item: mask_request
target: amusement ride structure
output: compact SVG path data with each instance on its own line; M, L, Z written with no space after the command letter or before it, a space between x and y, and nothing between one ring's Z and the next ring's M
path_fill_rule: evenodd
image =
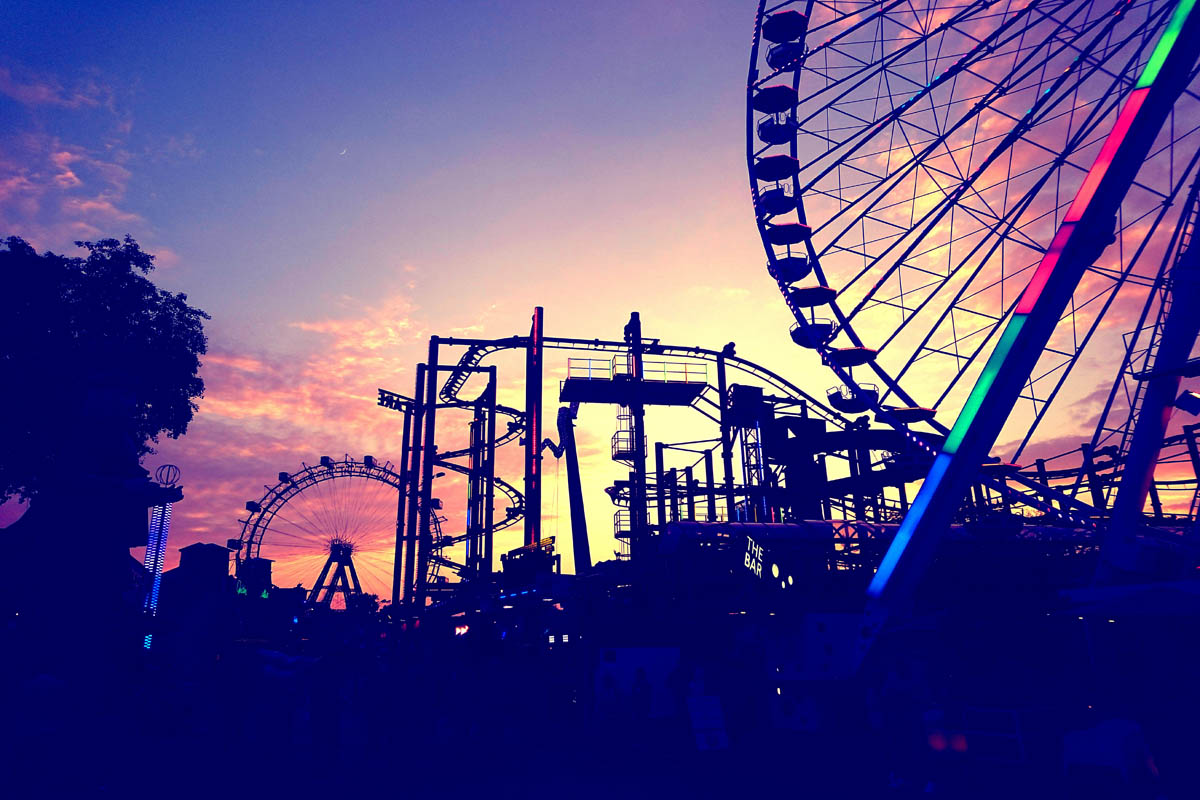
M617 413L610 455L623 474L608 489L622 570L662 556L671 535L733 551L739 563L787 591L813 551L823 570L856 575L852 584L873 620L907 612L943 541L985 537L990 548L1006 541L1064 566L1059 588L1182 577L1196 560L1200 426L1188 422L1200 399L1181 382L1200 373L1193 351L1200 322L1200 267L1192 247L1200 199L1200 96L1194 92L1197 51L1182 44L1200 33L1190 0L931 3L763 3L754 26L746 104L747 161L753 208L770 276L795 320L789 334L807 374L828 374L836 385L819 397L738 354L733 343L717 349L672 345L645 336L636 311L617 340L548 337L540 307L527 334L491 340L433 337L410 396L380 388L377 404L403 416L398 463L345 459L286 473L255 502L234 547L243 581L301 556L313 606L362 592L391 598L393 616L408 618L507 597L515 581L557 570L556 541L541 531L544 453L565 459L575 575L594 573L574 429L581 404L611 404ZM517 409L498 403L497 367L483 362L504 350L525 354L525 404ZM670 406L694 415L697 434L683 442L655 441L646 411ZM568 351L552 433L542 410L546 352ZM450 529L434 484L449 472L465 481L464 525ZM522 480L498 476L497 451L508 444L521 451ZM372 503L339 500L335 490L356 482L380 489ZM520 524L523 544L497 560L495 534ZM357 543L369 528L395 549L367 555ZM445 427L449 414L467 416L465 432Z
M928 473L870 587L872 596L908 595L970 491L994 491L1006 506L1036 510L1082 530L1105 529L1104 569L1136 574L1148 548L1178 546L1178 530L1159 536L1142 524L1142 506L1151 491L1157 523L1190 524L1195 515L1196 427L1168 436L1167 424L1197 334L1195 255L1189 254L1197 208L1196 97L1190 90L1196 55L1181 43L1199 27L1192 3L981 3L915 9L896 3L829 5L809 1L759 7L748 82L747 155L757 221L770 270L796 321L792 336L843 381L829 402L845 411L866 412L905 436L906 450L927 460ZM1087 396L1073 381L1090 343L1107 339L1108 353L1125 353L1092 437L1069 453L1036 452L1046 425L1079 427L1075 406ZM1188 450L1193 476L1170 487L1192 493L1185 515L1166 519L1152 475L1163 447ZM1141 306L1141 315L1119 350L1113 344L1111 316ZM1042 456L1024 468L1015 461L1032 453Z

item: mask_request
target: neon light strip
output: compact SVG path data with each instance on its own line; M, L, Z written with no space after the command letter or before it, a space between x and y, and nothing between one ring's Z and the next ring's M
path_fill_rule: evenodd
M1064 218L1064 222L1077 222L1091 201L1101 180L1105 176L1115 154L1127 134L1149 91L1147 87L1134 90L1129 96L1116 121L1097 158L1076 195L1070 208Z
M973 422L1002 365L1027 319L1028 315L1018 315L1013 318L1005 330L1000 340L985 366L981 375L966 402L955 424L943 445L942 452L951 456L956 452L967 430Z
M1184 23L1194 7L1196 0L1181 0L1161 38L1157 44L1135 88L1139 89L1148 87L1155 81L1167 56L1175 44Z
M1023 292L1015 310L1017 315L1028 315L1033 309L1044 288L1056 266L1068 239L1075 229L1075 222L1064 223L1057 233L1027 286Z
M911 506L872 580L867 591L870 596L879 597L891 576L919 521L929 504L937 486L941 481L952 459L951 454L943 453L937 456L926 479Z
M945 476L951 461L992 387L995 379L1041 295L1078 223L1090 205L1115 156L1142 107L1150 87L1158 76L1197 0L1180 0L1138 81L1119 114L1095 161L1078 191L1053 240L1017 304L1014 314L966 402L910 509L882 561L868 589L869 596L879 597Z

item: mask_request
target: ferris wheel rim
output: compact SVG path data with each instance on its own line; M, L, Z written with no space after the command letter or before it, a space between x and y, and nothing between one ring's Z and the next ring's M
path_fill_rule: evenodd
M807 323L803 310L795 307L789 294L789 282L777 274L776 263L779 256L775 248L781 246L769 238L771 222L779 216L763 212L761 181L767 180L756 175L755 166L767 151L779 152L778 145L787 144L789 156L796 162L798 154L798 136L793 135L788 142L764 143L756 140L757 129L768 117L756 117L755 98L773 81L790 72L790 86L799 97L802 74L806 72L804 65L811 53L807 46L811 33L807 28L815 2L811 0L801 3L795 0L768 5L767 0L760 0L756 16L747 86L747 118L746 125L747 159L753 207L763 246L768 256L768 270L777 283L799 327L804 328ZM807 18L805 32L800 37L802 54L790 66L786 64L762 75L759 69L762 60L760 49L764 45L763 26L768 14L802 7ZM899 398L911 406L917 405L902 383L902 379L911 362L907 362L899 372L890 371L877 361L869 361L869 369L888 388L888 393L879 395L871 408L878 420L898 429L908 431L908 425L896 419L883 404L889 395ZM854 347L863 348L863 340L853 325L854 312L848 314L838 303L839 297L835 296L828 302L828 310L837 320L836 334L844 333ZM786 188L789 183L793 194L797 222L802 225L808 225L798 172L775 183ZM831 361L826 356L827 345L823 344L813 348L820 353L822 362L847 386L857 387L862 381L856 381L851 370ZM822 286L828 285L811 238L803 240L803 248L813 274ZM984 0L960 6L959 16L965 14L971 9L984 9L994 4ZM949 427L938 419L927 420L935 435L948 433ZM861 4L854 13L864 13L863 9L885 10L888 4L881 2L874 4ZM931 441L923 433L913 440L932 453ZM990 339L1000 325L1007 314L1000 316L987 335ZM1170 8L1169 4L1163 4L1155 13L1164 16ZM940 23L939 30L950 24L952 17ZM793 106L792 120L799 115ZM790 245L786 251L788 258L793 251ZM892 110L904 110L905 103ZM1134 47L1134 58L1141 51ZM1038 3L1032 3L1025 8L1031 8ZM765 113L762 108L757 108L758 113ZM1042 420L1038 415L1034 425ZM986 337L979 350L987 343ZM1027 439L1020 444L1023 449ZM959 376L966 372L964 367Z
M402 477L390 468L390 462L380 463L354 460L347 456L341 461L331 461L330 466L320 464L311 466L302 462L302 469L288 474L288 480L280 480L272 487L265 487L266 491L257 503L259 510L253 511L242 521L242 529L238 540L249 558L258 557L271 522L290 500L313 486L340 478L361 477L403 491Z

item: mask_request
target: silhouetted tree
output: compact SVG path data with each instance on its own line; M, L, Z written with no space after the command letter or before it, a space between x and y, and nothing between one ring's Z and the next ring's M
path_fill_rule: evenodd
M89 250L86 259L38 252L20 237L5 238L0 258L0 422L0 501L16 494L32 500L83 473L115 474L128 471L128 456L140 459L163 432L173 438L185 433L205 385L197 372L207 345L202 321L209 316L188 304L186 295L159 290L146 276L153 268L153 258L129 238L75 243ZM126 463L117 469L104 463L116 460Z
M95 687L123 677L144 627L129 548L146 544L147 506L168 499L138 463L162 433L175 437L185 432L203 390L198 359L206 350L203 321L208 315L188 305L186 296L159 290L147 277L154 260L130 238L78 244L89 251L84 259L37 252L21 238L9 237L0 250L0 499L17 495L30 500L28 512L3 531L3 549L10 563L22 564L0 583L0 610L10 625L0 637L0 651L27 653L20 668L30 675L49 673L67 680L85 696L99 696ZM104 716L95 709L80 715Z

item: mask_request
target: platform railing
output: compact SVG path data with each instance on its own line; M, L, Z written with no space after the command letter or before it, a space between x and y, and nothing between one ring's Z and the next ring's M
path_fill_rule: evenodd
M606 359L582 358L569 358L567 366L567 379L600 380L611 380L614 372L614 360Z

